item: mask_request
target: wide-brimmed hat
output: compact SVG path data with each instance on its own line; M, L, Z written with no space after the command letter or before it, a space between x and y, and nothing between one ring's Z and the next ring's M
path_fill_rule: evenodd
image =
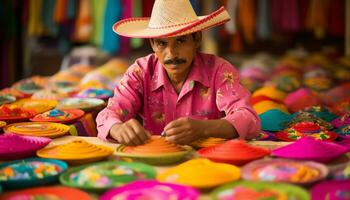
M128 18L119 21L113 25L113 29L117 34L128 37L143 38L173 37L188 34L213 27L224 23L230 20L230 16L223 6L211 14L203 16L197 16L189 0L156 0L153 6L151 17L137 18Z

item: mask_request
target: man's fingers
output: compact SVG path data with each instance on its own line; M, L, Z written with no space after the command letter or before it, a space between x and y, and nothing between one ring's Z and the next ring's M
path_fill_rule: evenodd
M167 136L170 136L177 135L181 134L186 131L186 127L180 126L178 127L173 128L166 130L165 131Z
M170 142L178 144L188 144L192 141L190 141L191 137L187 134L178 134L180 135L167 136L166 139L167 140Z
M164 128L165 131L167 131L167 130L175 128L181 126L183 124L183 120L186 118L181 118L174 120L168 123Z
M141 125L137 125L136 123L136 125L132 127L136 135L139 139L141 142L142 145L148 138L148 136L144 129Z
M126 133L125 136L126 136L128 140L128 144L133 145L138 145L142 142L140 142L138 137L137 137L135 132L134 132L132 128L128 129L126 129Z
M121 131L118 135L117 141L121 144L127 145L127 137L125 135L124 130L122 133Z

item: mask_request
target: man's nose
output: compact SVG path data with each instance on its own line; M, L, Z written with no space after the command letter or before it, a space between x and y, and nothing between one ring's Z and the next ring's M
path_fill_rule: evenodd
M168 53L167 57L170 59L172 59L178 57L179 53L179 51L177 45L173 44L168 46L168 50L167 54Z

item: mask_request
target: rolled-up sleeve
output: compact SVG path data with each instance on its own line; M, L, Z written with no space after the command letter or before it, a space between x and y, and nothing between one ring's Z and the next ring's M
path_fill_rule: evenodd
M249 101L250 97L249 91L240 84L239 74L237 70L228 62L224 62L222 66L218 68L217 72L215 75L216 99L216 103L219 110L225 113L224 119L230 122L239 134L239 138L244 139L249 139L253 138L257 136L260 130L260 121L256 113L253 109Z
M134 63L127 71L124 75L119 84L114 91L114 97L110 98L107 105L97 116L96 121L97 123L98 137L103 140L108 140L109 132L112 126L117 123L122 123L130 119L135 117L138 113L141 106L142 93L143 89L143 72L137 63Z

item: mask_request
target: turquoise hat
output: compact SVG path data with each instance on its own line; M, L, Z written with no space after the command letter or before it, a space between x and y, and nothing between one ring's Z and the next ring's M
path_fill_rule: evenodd
M261 121L261 129L265 131L279 131L284 129L285 128L285 124L291 120L292 118L292 116L291 115L281 111L277 109L271 109L259 115L259 117Z
M350 136L350 125L344 125L340 127L339 128L334 130L337 134L344 136Z
M324 106L309 106L311 107L304 108L303 111L308 112L315 115L320 118L328 122L330 122L339 116L335 114L330 110L330 109Z

